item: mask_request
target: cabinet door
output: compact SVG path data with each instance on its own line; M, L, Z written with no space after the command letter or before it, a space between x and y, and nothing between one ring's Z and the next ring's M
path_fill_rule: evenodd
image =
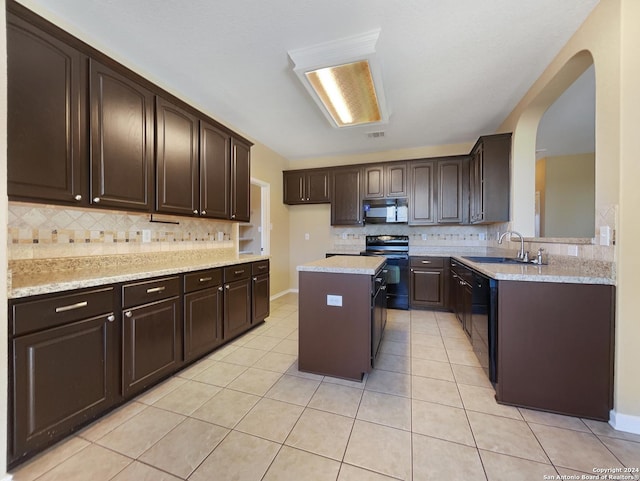
M444 307L444 275L442 270L411 269L411 305L418 307Z
M463 178L463 159L456 159L454 160L444 160L438 161L438 223L461 223L463 220L463 204L462 200Z
M231 183L231 219L235 221L246 222L250 222L250 147L236 139L232 139L232 150Z
M223 287L219 286L190 293L184 296L184 344L185 348L184 357L186 361L194 359L210 351L222 343L222 307Z
M411 184L411 197L409 203L409 225L427 225L436 223L436 216L434 212L434 181L435 161L416 161L409 164L410 173L409 176Z
M229 219L230 215L231 149L231 139L230 135L201 120L200 128L200 216L212 218Z
M383 165L377 165L364 168L364 186L363 193L364 199L372 199L385 197L384 167Z
M198 150L198 119L184 110L157 96L156 103L156 206L157 212L188 215L199 214L199 184L198 179L199 173Z
M153 94L129 79L96 61L91 58L90 65L91 130L91 203L102 206L145 211L151 211L153 203Z
M270 287L269 274L265 274L252 277L252 324L265 320L269 315L270 309Z
M361 186L361 168L341 168L333 170L331 177L331 225L362 225L363 221Z
M482 144L480 144L474 152L473 152L470 165L470 220L472 223L484 221L484 207L483 203L484 199L483 192L483 153Z
M402 198L407 196L407 164L404 162L394 162L385 165L384 179L385 187L385 196L391 198Z
M306 176L305 172L291 171L283 173L283 203L292 205L297 204L305 203L306 196L305 187L305 180Z
M15 338L12 343L14 364L11 375L13 396L11 403L12 413L10 423L11 459L16 460L27 453L50 444L69 432L76 426L96 416L111 406L116 396L118 379L116 368L118 357L117 328L112 312L62 326Z
M307 174L306 190L308 202L317 203L326 203L330 202L329 189L329 172L325 170L323 171L314 171Z
M127 397L142 390L146 387L177 370L181 360L182 355L180 347L181 318L179 298L175 297L130 309L125 310L123 316L123 395Z
M7 138L8 142L7 187L10 199L82 205L87 203L86 172L85 166L87 159L86 132L86 83L85 57L71 47L9 13L7 17Z
M248 278L240 280L226 283L224 291L224 339L228 340L248 330L251 325L251 278Z

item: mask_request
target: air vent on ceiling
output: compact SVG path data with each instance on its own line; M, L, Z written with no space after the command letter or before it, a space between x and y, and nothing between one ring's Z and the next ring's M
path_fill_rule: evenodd
M381 138L385 136L385 132L383 131L378 131L374 132L368 132L367 135L370 138Z

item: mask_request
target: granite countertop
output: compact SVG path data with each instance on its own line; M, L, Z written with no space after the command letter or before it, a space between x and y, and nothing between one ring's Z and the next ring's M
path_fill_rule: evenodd
M458 261L493 279L519 281L566 283L615 285L615 281L605 269L600 270L595 266L589 265L581 266L565 266L557 264L546 265L528 264L518 264L484 263L473 262L461 256L450 256Z
M322 259L297 266L297 272L317 272L332 273L353 274L374 275L379 268L383 265L386 259L379 256L361 256L338 255Z
M168 252L148 254L130 254L84 257L14 261L10 262L10 275L8 281L8 298L18 298L110 284L132 281L161 276L168 276L193 271L269 259L269 256L249 255L237 255L234 249L208 249L210 250L183 252Z
M451 257L494 279L522 281L568 283L593 284L616 285L614 267L611 263L603 261L582 259L559 256L552 259L548 265L477 263L464 258L464 256L481 256L514 257L516 253L503 249L480 247L442 247L410 246L409 256ZM362 249L358 247L335 249L331 251L337 254L352 255L359 253Z

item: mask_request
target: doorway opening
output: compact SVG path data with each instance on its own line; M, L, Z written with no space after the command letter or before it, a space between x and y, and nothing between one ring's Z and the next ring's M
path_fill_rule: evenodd
M251 178L250 209L250 223L239 224L239 254L269 255L270 249L270 184L255 178Z

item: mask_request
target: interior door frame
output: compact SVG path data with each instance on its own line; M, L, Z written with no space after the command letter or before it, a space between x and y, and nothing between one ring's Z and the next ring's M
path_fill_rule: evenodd
M270 217L270 184L259 179L251 177L250 181L252 185L260 186L261 198L261 218L260 239L261 255L270 255L270 232L271 228Z

